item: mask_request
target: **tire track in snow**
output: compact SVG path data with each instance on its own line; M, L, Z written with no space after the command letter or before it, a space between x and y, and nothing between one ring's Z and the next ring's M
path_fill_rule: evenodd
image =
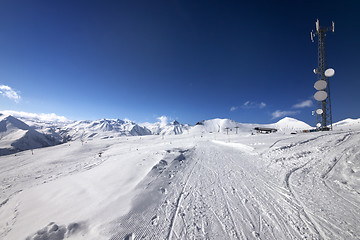
M298 167L293 168L286 174L285 179L285 185L290 191L292 195L301 206L305 217L313 226L319 235L320 239L327 239L327 234L322 230L327 230L328 234L334 234L334 229L338 229L336 230L339 231L339 229L336 225L332 223L320 216L313 214L302 201L299 197L296 192L292 187L291 181L291 177L300 170L315 160L311 158L308 162ZM320 181L322 181L325 186L337 195L339 194L329 187L325 180L328 175L338 163L342 159L336 159L335 157L335 161L331 161L333 162L324 173L319 176ZM351 133L347 133L339 139L336 140L331 137L330 140L326 140L324 146L331 146L333 141L335 141L335 146L339 146L351 138ZM325 134L317 137L306 140L294 145L295 146L300 147L304 144L307 144L322 137L330 137L329 134ZM336 133L332 136L342 135L345 133ZM321 224L316 220L321 220L322 224ZM331 228L330 228L325 225L331 225ZM318 161L313 164L318 164ZM347 200L340 196L342 199Z
M197 162L195 162L194 165L190 171L189 175L188 175L181 192L177 200L175 211L175 212L171 220L170 226L169 228L168 239L172 239L172 235L174 231L174 227L176 220L178 213L179 215L179 210L183 199L184 193L185 192L189 182L189 180L191 177L193 173L196 166L197 166Z
M294 190L292 189L290 181L291 175L300 169L301 169L307 165L311 160L310 161L299 167L297 167L291 170L286 174L285 178L285 182L286 186L289 190L291 194L296 200L302 208L304 215L304 216L309 223L311 224L314 229L316 233L319 237L319 239L324 239L325 233L321 230L320 226L316 223L315 219L314 219L309 215L305 205L304 204L296 194Z
M166 239L169 227L168 223L172 221L166 217L172 214L166 214L167 209L170 204L168 197L168 195L174 193L166 189L168 185L173 181L178 181L181 176L181 171L187 172L187 163L183 164L181 160L177 158L186 152L176 148L175 149L169 150L162 160L157 164L153 168L137 187L139 194L135 197L133 207L129 212L129 213L111 222L110 226L106 227L106 233L104 234L110 235L112 240L122 240L130 234L133 234L135 239L152 239L161 238ZM176 238L178 233L173 233ZM172 185L175 191L178 189Z
M248 186L251 186L256 182L252 183L244 184L242 188L247 189L247 194L252 195L253 199L257 199L257 203L261 204L263 208L266 206L270 206L272 210L271 210L277 217L278 215L276 224L280 227L284 227L286 228L282 230L283 233L287 232L291 235L288 237L294 238L293 234L294 234L296 228L292 229L289 228L287 222L284 222L284 212L281 210L283 207L279 205L269 197L265 197L264 193L268 193L270 192L266 189L263 194L254 187L250 190ZM248 177L244 177L245 180L250 180L250 179L262 182L263 186L269 186L266 181L261 178L260 175L257 175L256 178L247 176ZM285 200L289 206L298 212L299 204L295 202L296 206L292 206L294 203L293 199L291 202ZM258 229L260 229L262 225L258 224ZM254 190L256 190L257 195L253 194ZM258 216L261 217L261 214L257 213ZM257 186L261 186L261 184L257 184ZM280 196L284 196L281 192ZM297 222L294 222L294 228L296 223ZM276 198L279 198L279 196L276 196ZM276 209L276 206L278 206L278 209ZM272 187L268 190L273 189ZM307 225L305 221L304 223ZM232 161L234 160L229 159ZM296 199L295 197L292 198ZM264 212L268 212L268 209L267 211ZM294 220L289 219L292 221ZM271 201L270 203L268 202Z

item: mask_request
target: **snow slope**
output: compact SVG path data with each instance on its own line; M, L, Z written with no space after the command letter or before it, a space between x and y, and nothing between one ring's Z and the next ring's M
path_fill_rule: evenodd
M16 155L0 156L0 239L178 239L360 239L360 231L358 227L360 216L360 131L338 131L307 133L293 135L280 133L250 135L246 128L237 134L233 130L227 136L223 128L235 123L228 120L213 120L194 128L199 130L180 135L159 136L155 135L126 137L98 138L83 143L79 140L69 143L36 150L32 156L28 150ZM220 132L215 133L220 124Z
M57 139L50 137L38 132L20 120L14 117L5 115L0 115L0 155L10 154L25 150L45 147L54 145L58 143Z
M339 130L360 130L360 119L351 119L349 118L335 123L333 124L333 128Z
M277 123L272 124L272 127L278 129L278 131L287 132L294 132L304 130L309 130L313 128L309 125L303 122L293 118L287 117L285 117L277 122Z

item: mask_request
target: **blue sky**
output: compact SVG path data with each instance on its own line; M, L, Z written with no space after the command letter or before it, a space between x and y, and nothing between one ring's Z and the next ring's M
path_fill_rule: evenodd
M354 1L269 1L180 1L22 1L2 0L0 4L0 95L0 110L11 110L35 113L54 113L72 120L108 118L126 118L139 122L153 122L162 115L186 123L194 124L198 121L213 118L230 118L239 122L272 123L284 116L291 116L315 126L315 119L311 114L315 102L312 96L315 92L313 85L317 78L312 71L317 66L317 44L310 41L310 31L315 28L316 19L320 19L320 25L326 26L335 21L335 34L328 33L326 41L329 68L333 67L337 73L331 80L331 93L334 122L347 118L360 118L360 73L359 69L360 47L358 41L360 33L360 5Z

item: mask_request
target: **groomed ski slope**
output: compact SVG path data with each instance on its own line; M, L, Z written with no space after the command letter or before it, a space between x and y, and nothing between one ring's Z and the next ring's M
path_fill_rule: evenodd
M209 133L166 136L121 137L112 139L96 139L82 143L78 141L34 151L34 155L29 151L0 158L0 178L1 184L0 207L0 239L7 239L293 239L360 239L360 197L360 131L340 131L311 133L293 135L280 133L262 135Z

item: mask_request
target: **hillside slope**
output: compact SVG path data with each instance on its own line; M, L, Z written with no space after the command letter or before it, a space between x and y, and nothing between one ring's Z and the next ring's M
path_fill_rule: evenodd
M0 239L96 239L254 239L360 239L360 231L358 227L360 200L359 194L360 178L360 131L331 131L299 134L234 134L218 133L215 141L213 133L204 132L201 138L197 132L164 137L156 135L128 137L98 138L82 143L78 141L37 150L33 156L27 152L0 158ZM226 121L219 121L222 127L233 123ZM209 130L213 130L210 123Z
M25 150L46 147L54 145L60 142L56 139L38 132L32 128L22 121L16 118L11 116L1 115L0 118L0 155L10 154Z

